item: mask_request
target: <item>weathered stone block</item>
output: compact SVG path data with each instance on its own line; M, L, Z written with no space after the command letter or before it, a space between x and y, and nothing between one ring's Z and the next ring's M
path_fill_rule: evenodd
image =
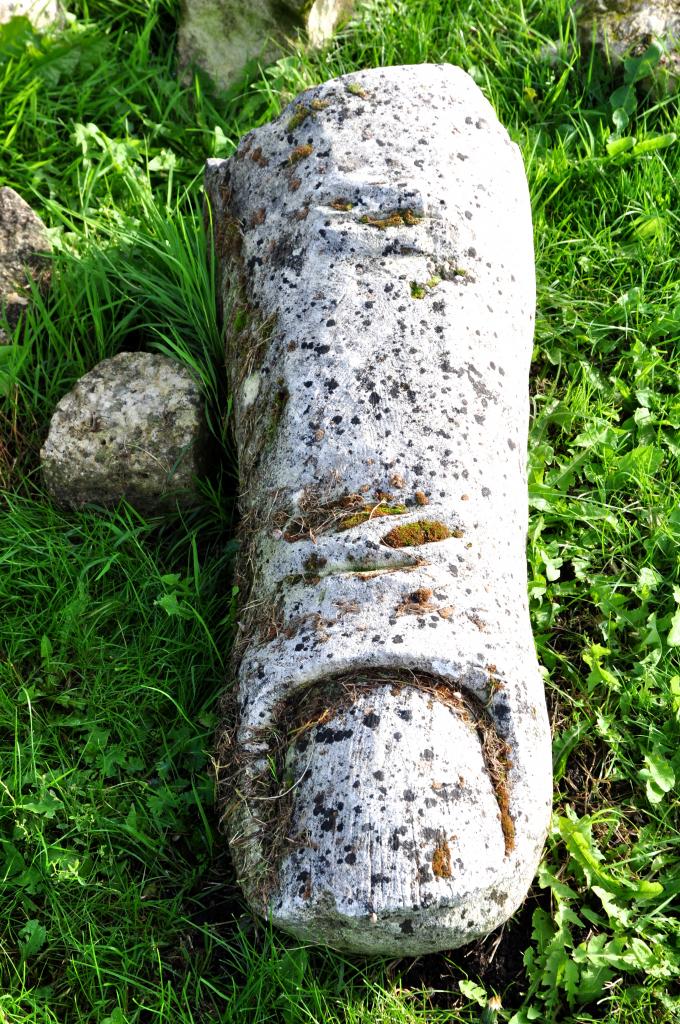
M369 70L340 78L304 93L276 121L247 135L230 161L209 161L206 176L227 326L227 354L241 482L242 539L240 632L235 654L236 695L217 749L224 818L240 882L253 908L296 936L351 951L400 955L454 947L489 932L517 909L534 875L551 813L551 746L543 689L529 622L526 578L528 382L535 297L530 203L521 156L473 80L456 67L422 65Z
M251 0L246 5L238 0L184 0L179 30L178 49L180 66L196 64L203 68L218 86L226 89L243 69L248 60L259 59L266 64L274 61L285 52L286 44L302 30L312 45L319 46L328 39L340 21L349 17L355 0L316 0L312 3L301 0Z
M667 71L671 79L676 81L680 76L680 7L677 0L580 0L573 6L581 43L587 51L594 42L602 59L607 55L614 64L620 64L624 58L630 55L640 56L654 40L660 42L665 50L660 61L661 69Z
M7 186L0 188L0 316L6 317L11 332L16 326L28 303L26 288L29 277L44 282L47 278L46 253L50 248L44 224L27 203L12 189ZM0 345L11 342L9 334L0 325Z
M87 503L110 505L124 498L143 511L152 513L195 501L195 480L201 469L205 442L204 403L199 385L184 365L158 354L124 352L97 365L57 405L41 455L44 482L53 499L68 507L77 508Z

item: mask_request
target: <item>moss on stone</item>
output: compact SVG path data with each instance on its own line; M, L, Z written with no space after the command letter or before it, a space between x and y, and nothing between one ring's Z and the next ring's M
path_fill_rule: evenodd
M407 509L405 505L384 506L367 504L361 510L341 521L337 529L344 530L349 529L362 523L370 519L392 515L398 515L406 513Z
M395 527L383 538L383 543L392 548L397 548L414 546L441 541L462 533L462 531L451 531L445 524L438 521L422 519L415 522Z
M421 222L422 217L417 215L409 208L405 209L398 209L375 216L366 214L361 217L361 223L382 230L392 227L411 226L415 226Z
M297 108L287 124L287 131L293 131L304 123L312 114L312 109L301 104L296 107Z

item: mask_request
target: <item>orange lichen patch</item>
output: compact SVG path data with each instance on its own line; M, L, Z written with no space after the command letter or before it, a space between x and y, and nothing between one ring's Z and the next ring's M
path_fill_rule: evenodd
M368 214L363 215L360 219L361 223L383 230L391 227L414 226L421 222L423 216L418 216L410 209L399 209L379 215L375 216Z
M267 167L269 164L269 160L263 155L261 147L258 146L250 155L250 159L257 164L262 167Z
M434 875L441 878L448 878L452 875L451 852L447 840L445 839L439 843L435 849L432 860L432 870Z
M296 211L293 215L294 219L300 221L305 220L309 213L309 207L302 207Z
M403 488L405 483L403 475L395 471L390 478L390 483L392 487L399 488Z
M251 227L255 227L263 224L266 218L266 210L263 206L253 213L251 220Z
M436 609L432 602L433 590L427 587L421 587L407 594L397 607L395 612L397 615L410 614L422 614Z
M300 187L301 183L301 179L297 178L292 178L289 182L288 189L289 187L289 191L293 192L297 191Z
M293 165L310 156L313 151L313 146L310 144L304 144L298 146L293 149L288 158L289 164Z
M507 786L503 780L495 786L495 791L500 813L501 825L503 833L505 845L505 855L507 856L512 853L515 847L515 826L509 810L509 795Z
M441 541L457 535L458 531L453 532L442 522L431 520L420 520L416 522L395 527L382 538L383 543L392 548L397 548L414 546Z
M329 204L332 209L345 212L349 211L353 208L354 204L349 200L345 199L341 197L338 197Z
M415 500L418 505L423 506L429 504L429 500L425 494L422 490L417 490L415 493Z

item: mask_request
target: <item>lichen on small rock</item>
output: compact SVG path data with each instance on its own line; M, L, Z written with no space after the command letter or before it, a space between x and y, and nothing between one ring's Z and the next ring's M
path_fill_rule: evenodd
M49 269L46 256L50 248L45 225L20 195L6 185L0 189L0 318L5 318L9 326L9 333L0 326L0 344L9 343L23 313L28 305L29 284L31 280L43 287L49 282Z
M206 432L202 391L188 369L177 361L158 354L124 352L102 362L83 377L57 405L41 455L42 470L46 488L56 502L74 509L89 503L111 505L124 498L144 512L153 514L180 505L192 504L196 499L196 478L200 474L205 454Z

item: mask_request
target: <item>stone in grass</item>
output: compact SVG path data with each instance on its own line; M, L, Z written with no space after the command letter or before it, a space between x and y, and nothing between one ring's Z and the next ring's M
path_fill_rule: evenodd
M124 352L103 361L85 375L57 405L41 455L44 480L50 496L65 507L78 508L88 503L111 505L124 498L145 513L152 514L195 502L195 481L202 468L206 435L202 392L192 375L181 363L158 354Z
M351 14L354 0L316 0L310 4L307 0L249 0L248 4L240 0L184 0L179 30L178 49L180 67L198 64L220 88L230 86L249 60L258 59L265 63L273 62L285 52L287 43L303 31L311 45L319 46L330 36L340 21Z
M12 340L11 336L28 304L26 291L29 277L44 284L48 278L45 256L50 248L44 224L22 197L9 187L0 187L0 322L6 318L9 325L9 333L0 325L0 344L7 344Z
M535 291L530 201L521 155L478 87L462 69L447 65L368 69L326 83L300 95L277 120L248 134L228 161L209 161L206 177L226 321L227 360L241 491L240 627L235 652L235 694L217 749L223 816L239 880L254 909L297 937L359 953L412 956L469 943L507 920L524 898L536 871L550 817L552 782L550 730L528 612L526 565L528 378L533 342Z
M18 16L28 17L36 28L42 29L58 22L61 18L61 8L58 0L0 0L0 24L8 22L12 18Z
M659 42L663 51L657 67L647 81L650 86L660 82L659 70L673 86L680 80L680 5L677 0L579 0L573 8L577 23L579 39L587 53L594 44L601 59L608 58L616 66L629 56L641 56L652 42Z

